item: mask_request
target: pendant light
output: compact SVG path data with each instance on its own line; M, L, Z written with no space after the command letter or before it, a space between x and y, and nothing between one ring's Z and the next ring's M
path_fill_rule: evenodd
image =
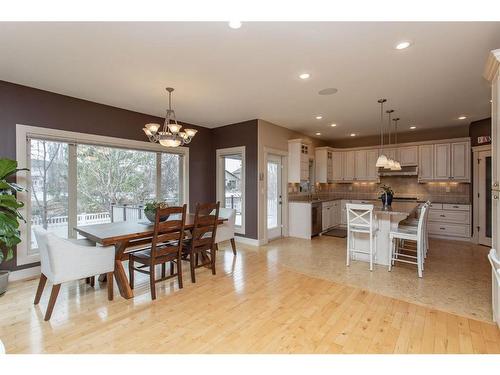
M386 168L388 160L386 156L383 152L383 109L384 103L388 100L386 99L379 99L378 102L379 103L381 107L380 128L381 139L380 150L380 154L376 162L376 167L379 168Z
M388 144L391 145L391 129L392 125L391 124L391 120L392 114L394 111L392 108L391 110L387 110L386 112L388 115L388 123L389 127L388 134L389 135ZM396 167L395 162L393 159L388 157L388 162L387 160L386 168L391 170L395 170Z
M396 118L392 120L395 122L395 144L399 143L398 142L397 140L398 130L397 124L400 119L401 118ZM395 161L395 169L393 170L397 170L400 171L402 169L399 161Z

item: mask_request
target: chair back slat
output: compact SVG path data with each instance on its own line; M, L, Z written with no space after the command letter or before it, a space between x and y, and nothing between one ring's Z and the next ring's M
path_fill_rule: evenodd
M193 253L205 250L209 250L213 248L215 241L219 212L220 203L213 203L197 204L194 222L194 226L192 232L192 239L191 244Z
M373 210L374 206L370 204L355 204L350 203L346 204L347 218L347 222L348 226L353 226L367 228L371 228L373 220Z
M162 209L158 208L156 213L151 250L151 257L155 258L171 254L181 254L184 235L184 230L185 226L187 205L185 204L180 207L170 207ZM168 220L161 222L160 218L165 216L169 216Z

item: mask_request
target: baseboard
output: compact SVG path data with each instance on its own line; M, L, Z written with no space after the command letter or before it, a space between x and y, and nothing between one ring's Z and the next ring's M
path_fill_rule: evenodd
M467 238L461 237L445 236L443 235L429 234L429 238L438 239L449 240L466 242L471 243L473 243L473 241L472 237Z
M263 244L261 240L253 239L239 236L235 236L235 241L246 245L257 246L259 246Z
M39 276L41 272L41 267L39 266L35 266L37 267L33 267L19 270L15 271L12 271L9 276L9 281L17 281L21 280L30 279Z

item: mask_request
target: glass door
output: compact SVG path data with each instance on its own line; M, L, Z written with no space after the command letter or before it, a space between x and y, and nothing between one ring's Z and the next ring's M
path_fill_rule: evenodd
M487 246L491 246L492 240L492 193L491 189L492 185L492 162L491 151L484 151L479 153L478 158L478 165L479 169L478 178L478 221L477 225L478 233L478 240L480 244Z
M269 155L267 163L267 236L268 240L282 237L282 160L281 156Z

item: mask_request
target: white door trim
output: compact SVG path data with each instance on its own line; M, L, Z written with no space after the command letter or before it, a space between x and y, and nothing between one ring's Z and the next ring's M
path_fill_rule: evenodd
M481 185L480 180L480 170L481 166L476 160L480 159L483 153L489 153L491 157L491 145L484 145L480 146L473 147L473 226L472 230L473 234L472 238L472 242L476 244L480 244L480 234L477 229L480 223L480 215L482 214L480 211L481 203L481 199L484 199L485 192L481 192L480 189Z
M265 221L262 226L264 232L262 240L263 244L267 244L269 242L267 230L267 166L269 155L282 156L282 226L283 224L282 233L282 237L288 237L288 183L287 185L288 177L288 152L286 151L264 146L263 149L264 158L263 163L263 188L264 192L263 196L264 200L264 213L260 217L260 219Z

